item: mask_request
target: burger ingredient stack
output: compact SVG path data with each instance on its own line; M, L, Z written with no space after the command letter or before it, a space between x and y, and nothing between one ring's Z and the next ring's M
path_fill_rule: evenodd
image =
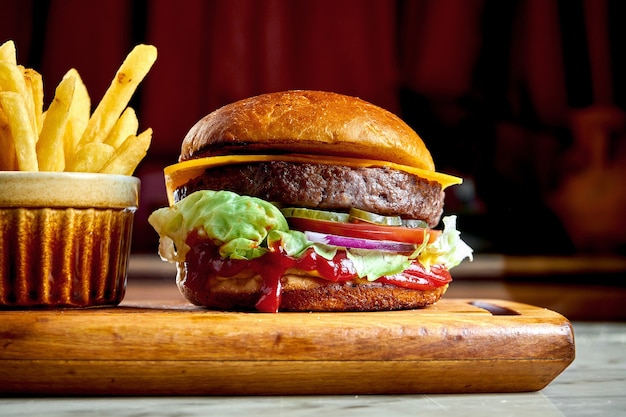
M443 219L443 230L437 230L443 210L444 188L462 182L459 178L436 172L431 156L420 137L399 118L385 110L357 98L320 91L288 91L257 96L224 106L199 121L184 138L178 163L164 169L171 207L156 210L148 219L160 236L160 255L178 266L177 283L183 294L194 304L221 310L298 311L367 311L417 308L433 304L442 296L451 280L449 270L473 254L459 236L454 215Z

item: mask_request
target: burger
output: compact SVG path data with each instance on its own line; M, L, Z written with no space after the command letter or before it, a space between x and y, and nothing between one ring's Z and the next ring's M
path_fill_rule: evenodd
M177 286L189 302L212 309L232 311L372 311L422 308L438 301L452 280L449 270L473 254L471 248L460 239L455 216L442 217L445 188L462 182L458 177L436 172L432 158L421 138L396 115L358 98L329 92L296 90L255 96L223 106L196 122L183 140L178 162L164 169L169 206L152 212L148 221L160 236L159 251L161 258L177 264Z

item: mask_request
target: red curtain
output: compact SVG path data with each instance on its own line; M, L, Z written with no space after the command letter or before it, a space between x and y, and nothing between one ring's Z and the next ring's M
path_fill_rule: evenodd
M131 23L130 12L127 0L108 0L104 2L87 2L79 0L50 1L45 30L45 48L42 49L41 70L44 75L47 96L50 100L54 92L53 89L70 67L75 67L83 79L90 93L94 106L99 101L112 79L118 67L129 50Z
M339 1L325 0L310 2L271 0L250 1L246 0L186 1L181 4L165 0L149 2L147 41L159 48L159 61L144 86L142 114L162 139L154 148L155 153L168 153L178 145L184 134L197 119L220 106L238 99L266 92L297 88L329 90L361 97L397 112L397 76L395 50L395 3L384 0L363 1L359 0Z
M78 0L53 0L46 2L23 0L4 0L0 5L3 23L0 27L0 41L13 38L17 44L21 63L35 63L44 75L48 100L62 75L72 66L78 69L96 102L110 82L113 73L133 44L141 41L157 45L160 58L140 89L141 101L136 100L143 125L154 127L155 139L152 156L167 157L177 150L180 139L198 118L224 104L250 95L290 88L324 89L359 96L399 114L398 87L405 87L433 101L454 100L476 93L473 75L483 44L483 13L487 0L423 0L401 1L375 0L326 0L304 1L276 0L199 0L134 2L129 0L86 1ZM527 95L541 122L550 125L567 124L568 107L557 1L525 0L518 3L511 44L507 50L509 89L503 92L513 112L520 111L521 93ZM595 97L605 104L611 95L610 53L603 27L606 23L606 1L585 1L594 77Z
M294 88L331 90L360 97L401 115L424 137L440 168L455 170L469 179L477 168L486 174L479 183L500 204L517 208L519 201L507 201L501 190L537 190L537 183L553 181L559 145L549 129L571 129L570 109L598 105L626 104L626 83L620 81L626 67L621 51L623 30L619 12L626 9L619 0L520 0L509 2L494 0L153 0L92 0L4 0L0 2L0 42L13 38L17 44L19 61L43 73L47 103L57 83L70 67L78 68L95 103L99 101L118 66L135 43L144 42L156 45L160 56L131 104L137 109L142 128L153 127L154 141L148 156L138 173L144 183L140 218L165 201L160 169L176 160L182 138L195 121L221 105L256 94ZM415 102L407 104L403 94L408 91ZM520 198L527 192L510 191Z
M396 112L400 109L397 102L396 3L385 0L308 1L260 0L186 0L178 2L154 0L145 3L144 8L129 0L86 1L78 0L53 0L47 3L24 0L5 0L0 6L3 21L11 23L0 27L0 41L15 39L22 63L35 62L44 76L47 99L53 94L54 87L70 67L78 68L95 103L100 99L120 63L135 42L143 41L157 46L160 57L141 87L140 123L154 128L155 138L151 156L168 158L177 151L183 136L197 119L223 104L255 94L291 88L325 89L358 96ZM37 13L46 13L39 20L46 26L32 28ZM145 28L142 34L133 36L138 27Z

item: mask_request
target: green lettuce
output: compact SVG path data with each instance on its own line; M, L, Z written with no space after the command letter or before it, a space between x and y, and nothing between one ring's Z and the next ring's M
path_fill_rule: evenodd
M456 216L451 215L442 218L444 226L442 233L434 242L424 246L419 252L417 258L424 267L428 269L433 265L437 265L441 264L450 269L460 264L463 260L467 258L471 261L473 258L473 250L460 238L460 233L456 228Z
M279 209L272 204L259 198L243 196L227 191L218 191L204 190L193 193L171 207L158 209L149 216L148 221L161 237L159 251L162 258L174 262L184 261L189 248L185 241L189 233L195 231L201 237L210 239L219 249L219 253L223 258L242 259L253 259L264 255L269 249L267 242L279 242L288 255L295 255L303 251L308 243L303 233L289 230L287 222Z
M148 221L160 236L159 253L163 259L173 262L182 262L190 248L186 243L187 235L194 231L201 237L209 239L219 248L220 257L236 259L252 259L262 256L269 251L281 248L287 255L297 257L311 247L321 256L329 260L333 258L338 250L346 250L347 256L353 263L358 275L372 281L382 276L400 273L409 266L412 260L417 259L426 267L437 264L442 264L449 268L458 265L463 259L472 257L472 250L460 238L460 234L456 229L456 217L451 216L443 218L444 230L439 238L433 243L420 245L413 254L409 256L374 250L348 249L308 241L302 232L290 230L286 219L276 206L259 198L243 196L227 191L204 190L195 192L173 206L159 209L151 214Z
M382 276L387 276L401 273L410 266L411 262L408 256L395 253L380 251L361 249L348 249L346 252L348 257L352 262L359 277L365 277L370 281L374 281Z

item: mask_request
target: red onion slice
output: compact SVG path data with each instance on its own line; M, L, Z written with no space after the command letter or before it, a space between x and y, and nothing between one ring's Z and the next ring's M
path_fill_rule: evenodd
M308 231L304 231L305 235L308 240L315 243L319 243L343 247L347 248L379 250L400 253L413 253L418 245L413 244L383 240L377 240L349 237Z

